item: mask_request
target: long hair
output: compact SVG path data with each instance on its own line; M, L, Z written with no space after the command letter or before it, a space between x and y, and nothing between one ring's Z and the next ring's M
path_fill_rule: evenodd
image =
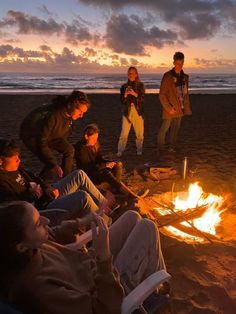
M82 104L87 106L88 110L90 107L90 102L87 96L84 92L76 90L74 90L68 97L60 95L55 98L52 100L52 104L53 108L57 109L58 108L65 108L68 113L70 113L72 112Z
M131 66L129 67L127 72L131 71L129 70L134 70L136 73L136 77L134 83L136 89L138 85L139 82L140 84L141 80L140 80L137 68L133 66ZM129 81L128 79L128 81L127 84Z
M21 242L25 239L25 228L26 224L25 220L26 216L26 206L27 202L21 201L15 201L17 202L6 203L2 204L0 208L0 250L1 254L0 263L0 295L6 295L9 287L14 278L28 263L32 255L27 252L23 253L19 253L16 248L17 244Z

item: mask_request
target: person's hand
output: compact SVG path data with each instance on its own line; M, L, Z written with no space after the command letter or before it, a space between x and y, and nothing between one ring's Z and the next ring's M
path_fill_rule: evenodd
M169 111L170 114L175 114L176 112L177 111L173 108L172 107Z
M55 165L53 169L53 170L58 176L58 177L62 178L63 176L63 172L62 168L58 165Z
M57 199L60 195L60 193L58 189L53 188L52 191L52 192L54 199Z
M130 89L128 93L132 95L137 98L138 97L138 93L136 93L132 88L131 91Z
M52 187L52 186L48 186L50 187L47 187L44 191L47 197L49 197L51 199L56 199L58 198L60 194L59 190Z
M106 164L106 168L108 168L112 169L115 165L117 163L113 162L107 162Z
M102 215L103 213L104 212L100 212L94 213L92 212L90 213L85 216L81 218L76 219L77 221L78 227L85 226L83 227L87 227L91 225L91 222L96 222L96 216L98 215Z
M95 253L96 256L99 261L105 261L109 259L111 255L110 249L109 236L109 230L103 218L99 216L96 216L96 223L94 222L91 223L92 235L93 246ZM97 223L97 228L96 226Z
M39 184L35 184L34 187L32 184L30 190L33 195L38 199L42 197L43 193L43 191L40 185Z

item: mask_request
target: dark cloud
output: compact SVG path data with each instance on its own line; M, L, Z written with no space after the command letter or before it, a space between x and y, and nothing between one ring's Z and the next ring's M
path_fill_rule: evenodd
M53 12L49 11L49 10L46 5L41 5L43 6L39 7L39 10L44 14L51 16L55 15Z
M54 19L50 18L46 21L35 16L31 16L23 12L10 10L7 14L6 18L2 19L1 24L3 26L15 26L19 29L16 31L20 34L40 34L51 35L55 33L60 34L63 30L63 24L57 23Z
M221 24L219 18L211 14L198 14L198 15L186 17L185 19L180 19L179 18L178 23L181 29L182 38L185 39L205 39L213 37L219 28Z
M150 28L145 28L144 24L141 18L132 14L131 18L124 14L119 15L112 15L110 19L107 24L107 28L105 37L107 44L107 46L117 53L126 53L132 55L143 55L147 54L145 48L147 46L154 46L160 48L167 44L173 44L177 39L177 34L170 30L160 30L158 27L154 26Z
M119 9L126 6L141 7L152 12L152 17L154 13L165 22L170 24L176 27L175 31L180 33L183 39L199 39L212 37L226 25L232 29L236 29L236 0L230 0L184 0L134 0L130 1L122 0L80 0L80 2L89 5L95 5L100 7L105 6L109 6L115 10Z
M86 27L80 26L75 20L74 23L70 25L68 24L66 24L65 29L65 33L64 31L65 37L67 42L71 43L72 45L76 45L81 41L88 41L92 39L92 35L90 33L89 29Z
M126 69L131 65L146 68L146 65L133 58L128 59L117 55L101 55L103 51L97 50L87 47L78 54L67 47L64 47L60 53L56 52L48 45L43 45L39 46L39 50L24 50L23 48L15 47L11 45L0 45L0 68L4 68L2 66L11 64L12 66L17 64L28 68L28 66L35 68L37 65L37 70L42 71L44 69L53 70L61 70L61 72L70 70L75 71L75 69L79 67L85 70L99 69L102 70L108 69L113 70L114 66L118 71L120 67ZM104 64L104 59L111 61L109 66ZM103 65L100 64L100 60L103 64ZM93 60L90 60L91 56Z
M127 58L122 57L119 59L120 61L121 66L123 66L127 67L129 64L128 60L127 59Z
M119 71L119 68L123 73L124 69L126 71L128 66L132 65L141 67L145 70L148 66L144 63L140 63L137 59L131 58L130 59L113 54L106 56L107 60L110 60L110 65L104 64L104 59L100 57L101 51L97 51L87 47L81 53L77 54L67 47L64 47L60 53L56 52L49 46L45 45L41 45L38 51L30 50L25 50L21 48L10 45L0 45L0 69L4 70L8 69L8 71L24 71L27 69L28 72L35 71L44 72L42 71L53 72L72 72L81 71L85 72L104 71ZM92 57L92 61L89 59L88 54ZM102 61L102 66L99 62Z
M15 48L11 45L7 44L9 45L0 45L0 58L14 57L23 58L36 58L43 57L43 55L41 51L27 50L22 49L24 48L15 47Z
M95 57L97 54L96 50L95 50L92 48L87 47L86 46L84 55L88 57Z
M50 46L46 45L40 45L39 49L40 47L40 51L41 50L45 52L51 52L52 50Z
M139 66L140 62L136 59L135 58L131 58L129 59L130 63L130 66L135 66L135 67Z
M30 34L51 35L55 34L58 36L65 36L65 41L74 45L78 45L79 42L91 40L93 37L90 32L88 27L82 24L80 20L74 19L71 24L65 22L59 23L52 18L50 18L47 20L41 19L35 16L28 15L23 12L11 10L7 12L7 16L0 21L0 25L2 28L7 27L17 27L17 34ZM96 38L97 41L97 35Z
M196 65L200 66L204 68L228 68L232 67L232 70L236 65L236 59L210 59L198 58L193 59L195 60Z

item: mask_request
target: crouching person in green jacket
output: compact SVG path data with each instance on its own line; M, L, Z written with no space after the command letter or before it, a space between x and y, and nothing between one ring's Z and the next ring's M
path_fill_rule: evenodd
M59 177L64 177L71 172L73 165L74 150L73 145L68 142L67 137L73 121L83 117L91 105L86 95L80 91L74 91L67 97L60 96L53 100L52 104L42 106L30 112L22 122L20 130L20 137L28 149L35 154L44 165L40 175L43 179L51 179L55 174ZM57 160L54 154L54 150L62 154L62 166L58 165Z

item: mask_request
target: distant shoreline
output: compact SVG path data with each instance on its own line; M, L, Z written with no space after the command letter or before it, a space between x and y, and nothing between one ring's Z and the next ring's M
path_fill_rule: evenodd
M56 89L52 90L48 89L27 89L29 90L21 89L16 89L12 90L6 89L0 89L0 95L51 95L68 94L74 89ZM236 94L236 88L194 88L190 89L190 94ZM83 89L83 88L79 90L81 90L88 94L119 94L119 89ZM157 94L159 93L159 89L146 89L146 94Z

